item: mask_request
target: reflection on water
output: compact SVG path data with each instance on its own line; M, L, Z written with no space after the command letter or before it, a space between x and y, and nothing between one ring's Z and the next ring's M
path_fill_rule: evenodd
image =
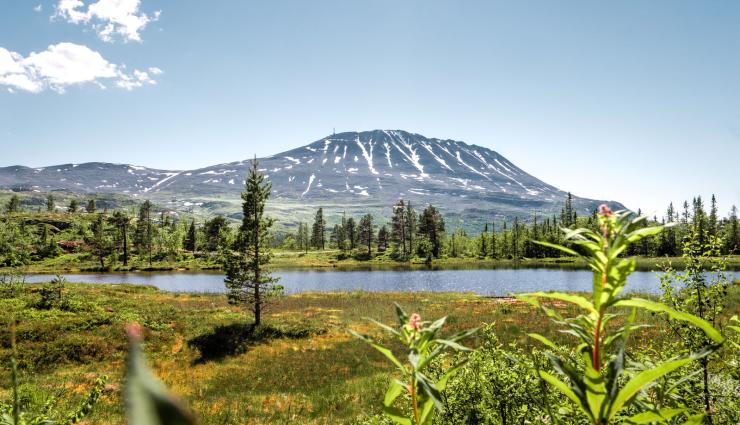
M502 296L512 293L544 290L573 291L590 291L592 283L592 273L586 270L538 269L480 269L476 270L385 270L363 271L311 270L283 270L275 272L287 293L314 291L362 290L367 291L415 291L472 292L482 295ZM224 292L223 275L218 273L154 272L146 273L70 274L64 276L71 282L98 283L127 283L152 285L162 290L178 292ZM633 292L649 292L654 293L659 291L659 280L655 272L637 272L630 276L627 289ZM51 279L49 275L33 275L28 277L28 282L38 282Z

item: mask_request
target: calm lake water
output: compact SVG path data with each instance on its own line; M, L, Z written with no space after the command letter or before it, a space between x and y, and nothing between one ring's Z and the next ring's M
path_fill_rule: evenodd
M310 291L411 291L472 292L482 295L502 296L512 293L544 290L573 291L591 291L592 273L586 270L534 269L488 269L484 270L384 270L362 271L312 270L283 270L275 272L288 294ZM65 275L69 282L100 283L126 283L151 285L165 291L182 292L202 292L219 293L225 291L222 274L201 272L158 272L141 273L71 274ZM654 293L659 291L659 279L656 273L637 271L630 276L627 289L632 292ZM33 275L28 277L28 282L42 282L50 279L52 275Z

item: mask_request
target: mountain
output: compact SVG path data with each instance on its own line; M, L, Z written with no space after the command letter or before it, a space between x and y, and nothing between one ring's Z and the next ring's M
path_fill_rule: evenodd
M392 206L399 198L408 199L419 206L431 203L439 207L454 224L476 226L486 220L511 220L515 215L527 221L535 211L544 214L559 214L567 193L533 177L493 150L459 141L430 138L400 130L377 130L334 134L305 146L258 160L261 168L274 186L270 205L271 212L287 225L299 220L308 220L317 206L324 206L330 213L344 210L352 214L372 212L388 217ZM102 163L68 164L39 168L17 166L0 168L0 188L44 192L60 190L83 194L104 193L126 195L141 199L151 199L158 204L176 211L225 214L236 218L239 214L239 196L250 161L245 160L193 170L162 170L130 165ZM601 201L574 197L574 205L579 214L589 214Z

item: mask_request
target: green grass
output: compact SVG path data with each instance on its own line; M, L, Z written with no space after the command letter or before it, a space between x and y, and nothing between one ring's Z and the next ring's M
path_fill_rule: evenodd
M425 319L449 315L448 332L496 322L496 334L503 343L529 344L525 332L538 332L562 342L568 337L554 331L551 321L528 306L510 299L496 299L457 293L308 293L285 297L275 302L265 315L265 327L260 332L238 331L239 327L249 329L250 317L239 308L229 305L223 295L166 293L147 286L68 284L64 309L40 310L34 307L40 296L35 285L14 298L0 297L3 318L17 318L22 383L28 392L58 395L62 405L72 406L83 398L96 376L106 374L112 378L88 423L123 424L120 395L126 348L123 324L137 321L145 326L145 347L155 372L196 411L202 424L239 423L341 423L366 413L377 413L391 369L385 359L366 344L350 337L346 328L382 335L362 318L369 316L391 324L395 319L391 301L398 301L409 311L418 311ZM669 341L670 336L657 326L634 335L637 346L657 345ZM9 356L8 331L3 327L0 331L0 364L7 368ZM728 315L738 311L740 291L736 285L730 294ZM0 379L0 400L9 399L9 376L4 373ZM205 359L198 347L208 347L213 355ZM475 347L477 340L467 342ZM644 320L655 322L649 315ZM383 335L383 342L392 342Z

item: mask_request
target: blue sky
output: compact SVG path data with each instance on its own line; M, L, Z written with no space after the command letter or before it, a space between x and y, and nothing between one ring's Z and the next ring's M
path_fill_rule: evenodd
M317 140L336 130L404 129L432 137L451 138L492 148L538 178L581 196L616 199L631 207L661 213L669 201L680 202L695 195L717 193L722 214L740 201L740 28L740 3L732 1L518 2L470 1L334 1L56 0L14 0L0 6L0 166L19 164L37 166L94 160L183 169L273 154Z

